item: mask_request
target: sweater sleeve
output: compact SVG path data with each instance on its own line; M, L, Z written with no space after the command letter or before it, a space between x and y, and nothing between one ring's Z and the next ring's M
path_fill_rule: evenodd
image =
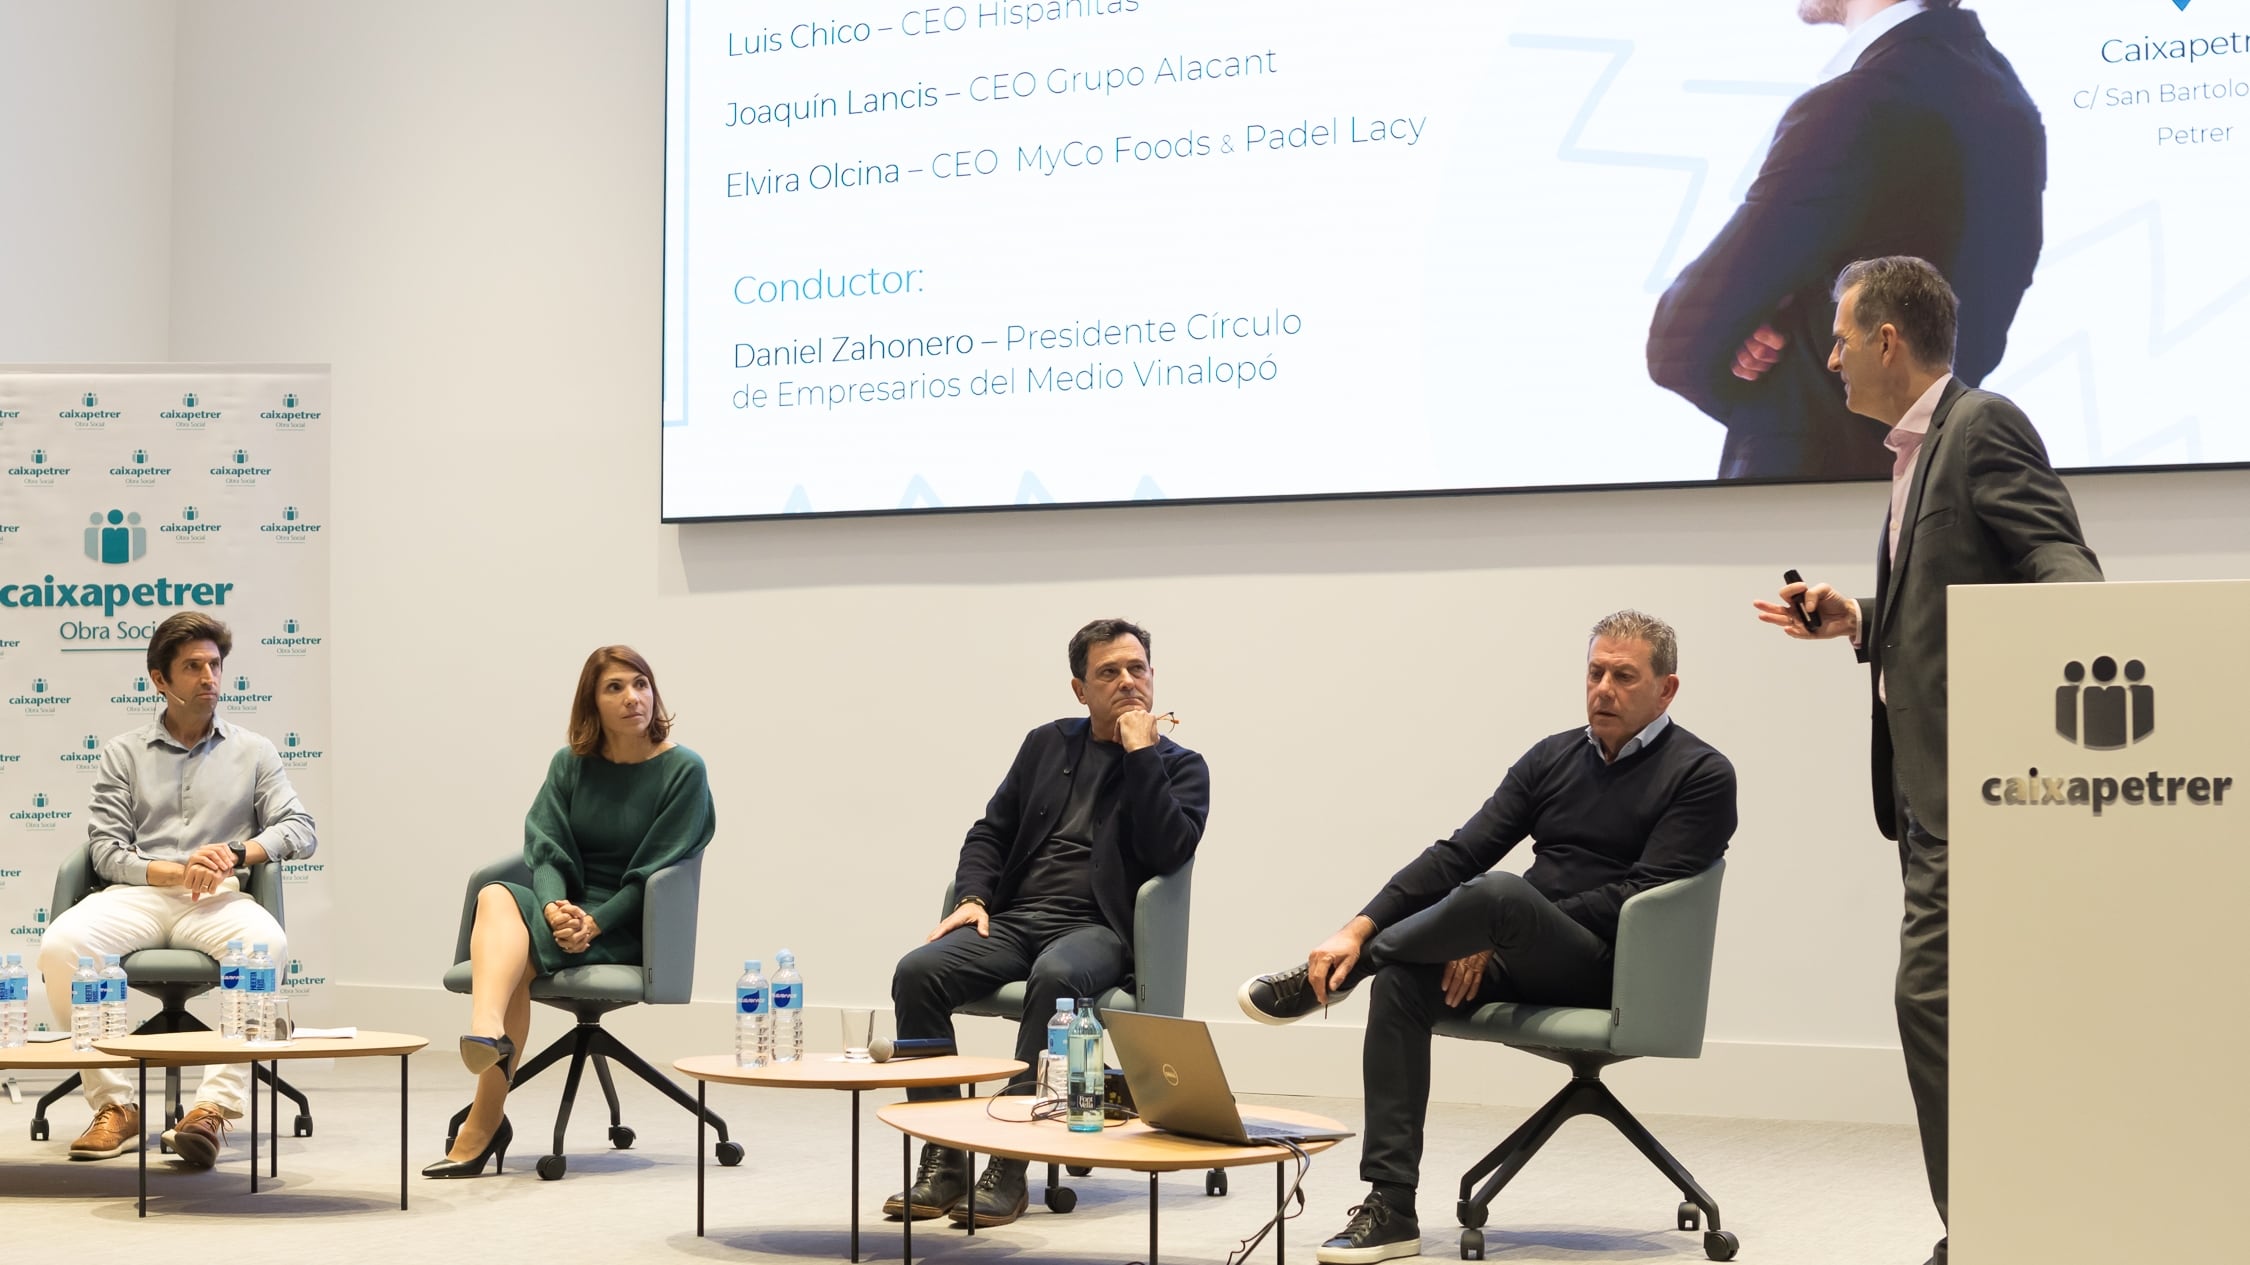
M1002 870L1023 818L1025 795L1029 792L1036 764L1036 749L1043 726L1027 735L1003 780L990 799L983 815L969 828L960 851L954 879L955 901L976 897L989 907L994 900Z
M577 759L568 748L563 748L551 759L548 773L525 820L524 858L531 871L531 888L541 909L557 900L582 899L585 889L578 851L569 822L570 797L576 781Z
M1715 751L1708 752L1682 778L1679 787L1653 827L1639 857L1623 879L1573 894L1555 902L1557 909L1611 941L1615 941L1622 904L1640 891L1702 872L1722 856L1737 825L1736 778L1730 762Z
M1552 758L1544 742L1522 755L1478 812L1448 839L1434 843L1399 870L1360 912L1382 929L1435 903L1461 883L1494 867L1529 831L1533 813L1533 790Z
M710 792L706 767L698 754L682 752L688 757L667 787L663 801L635 852L615 894L589 912L598 927L608 930L640 922L646 882L650 874L698 855L715 834L715 809Z
M1126 839L1136 861L1151 873L1166 874L1178 869L1195 856L1209 811L1209 778L1207 762L1197 753L1171 745L1172 760L1165 759L1168 739L1123 756L1122 798L1131 826Z

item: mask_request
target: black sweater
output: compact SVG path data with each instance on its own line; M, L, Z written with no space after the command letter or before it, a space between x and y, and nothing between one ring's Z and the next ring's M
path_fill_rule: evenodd
M1524 877L1568 915L1614 944L1623 902L1642 890L1699 873L1722 856L1737 825L1736 776L1728 759L1675 722L1666 726L1650 745L1609 765L1580 728L1546 737L1521 756L1483 807L1449 839L1435 843L1397 872L1361 913L1384 928L1435 903L1463 882L1491 869L1525 836L1534 836L1534 860Z

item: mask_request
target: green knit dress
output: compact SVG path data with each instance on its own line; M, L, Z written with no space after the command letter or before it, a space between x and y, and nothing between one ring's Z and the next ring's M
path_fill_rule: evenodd
M649 874L698 854L714 835L715 817L704 761L689 748L677 746L638 764L615 764L599 756L578 757L566 746L552 758L546 780L526 818L524 856L532 875L531 887L508 883L528 930L533 960L542 975L570 966L640 962L644 886ZM591 914L601 931L582 954L567 954L558 946L542 912L548 902L570 900Z

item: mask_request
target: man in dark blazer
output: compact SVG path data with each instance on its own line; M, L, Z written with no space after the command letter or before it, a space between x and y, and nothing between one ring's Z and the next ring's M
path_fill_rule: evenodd
M1891 430L1885 445L1894 459L1891 509L1878 547L1876 597L1854 600L1821 583L1784 585L1778 603L1754 602L1760 619L1799 639L1848 638L1872 672L1871 772L1875 814L1883 834L1898 842L1905 896L1896 1000L1899 1027L1933 1196L1942 1221L1947 1212L1947 590L1949 585L2101 581L2102 572L2082 533L2072 501L2025 413L2002 396L1965 386L1950 370L1959 302L1941 274L1923 259L1892 257L1852 263L1838 278L1830 366L1840 378L1850 407ZM1801 622L1788 602L1800 596L1811 620ZM1930 1259L1942 1265L1948 1253L1942 1238Z
M899 1038L953 1038L953 1009L1013 981L1028 981L1014 1057L1035 1066L1058 1000L1097 996L1131 975L1135 895L1145 880L1183 867L1195 854L1208 812L1209 780L1205 759L1159 733L1169 715L1157 716L1149 633L1132 623L1115 619L1090 622L1072 637L1068 649L1072 690L1089 714L1040 725L1026 736L1006 776L962 844L954 881L956 907L896 967L892 990ZM1028 1204L1024 1161L994 1157L971 1193L964 1152L925 1145L915 1185L885 1203L886 1214L923 1219L946 1214L984 1227L1013 1221ZM908 1091L915 1101L957 1097L956 1086Z
M1953 372L1967 386L1979 385L1996 366L2040 253L2047 146L2039 114L2005 57L1991 46L1975 14L1957 9L1958 0L1799 0L1806 21L1848 24L1855 45L1873 35L1843 73L1803 94L1787 110L1746 200L1698 259L1685 268L1657 304L1646 351L1651 377L1727 427L1719 478L1880 478L1891 467L1881 426L1854 415L1825 364L1832 307L1828 283L1849 260L1900 253L1929 259L1953 282L1962 313Z

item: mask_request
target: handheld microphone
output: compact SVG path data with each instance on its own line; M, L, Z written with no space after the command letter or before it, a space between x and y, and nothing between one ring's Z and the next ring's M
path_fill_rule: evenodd
M877 1038L869 1043L869 1055L873 1062L882 1063L894 1060L922 1057L949 1056L958 1053L952 1038L937 1037L933 1038L901 1038L893 1039Z

